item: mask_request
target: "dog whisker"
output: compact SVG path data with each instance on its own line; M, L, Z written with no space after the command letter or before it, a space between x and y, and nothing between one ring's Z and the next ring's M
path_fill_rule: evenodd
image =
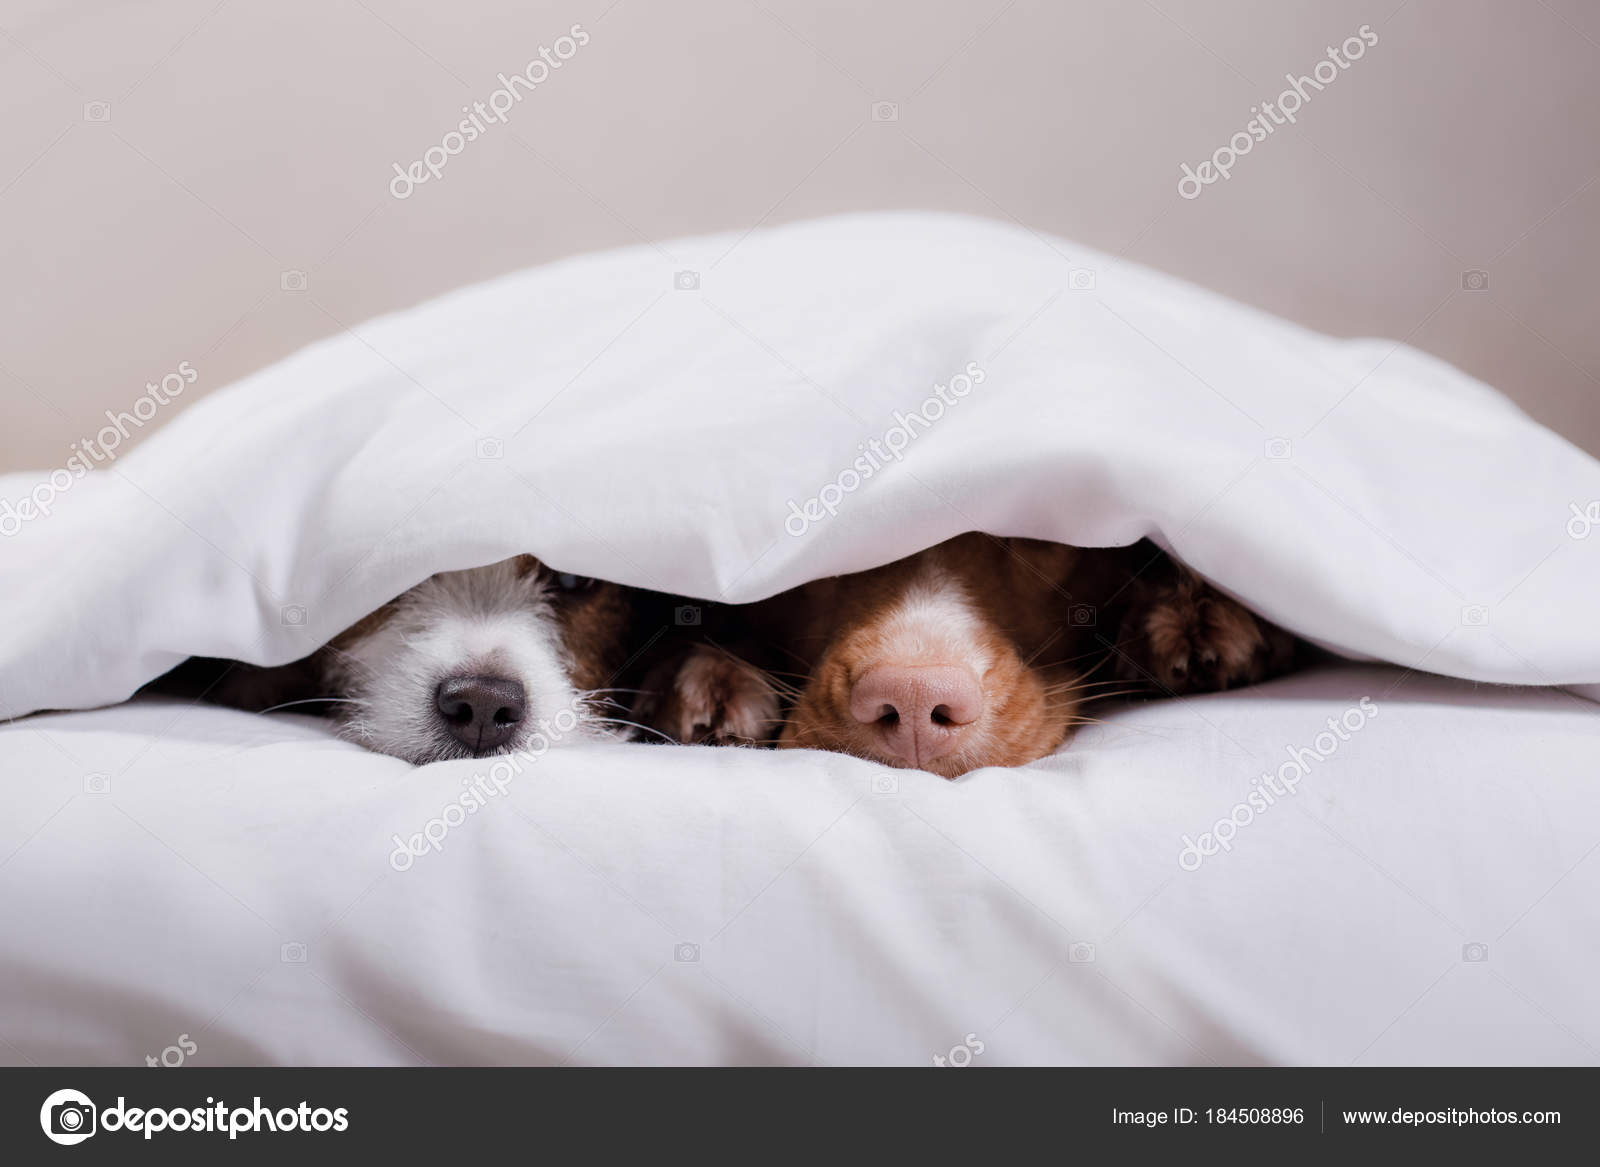
M595 723L602 724L611 724L631 727L654 735L667 742L676 744L677 740L669 735L649 726L625 719L600 717L594 719Z
M331 704L346 704L358 706L364 706L366 702L353 698L344 698L328 696L299 699L280 703L258 711L265 714L296 706L312 704L320 705Z

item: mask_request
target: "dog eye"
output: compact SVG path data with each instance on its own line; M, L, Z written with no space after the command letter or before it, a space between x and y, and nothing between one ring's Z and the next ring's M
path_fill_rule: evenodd
M594 585L596 581L591 577L580 576L568 573L558 573L555 578L559 588L564 591L571 592L586 590Z

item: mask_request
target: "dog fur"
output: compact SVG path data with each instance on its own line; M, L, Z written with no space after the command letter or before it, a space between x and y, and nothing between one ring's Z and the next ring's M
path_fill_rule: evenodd
M954 777L981 766L1018 766L1053 752L1085 721L1084 706L1111 690L1177 695L1251 684L1290 667L1295 644L1288 634L1256 616L1145 541L1130 548L1089 549L970 533L881 568L811 583L768 601L726 614L707 630L711 640L657 666L635 713L675 741L826 749ZM982 693L974 716L956 725L949 717L926 733L939 739L939 757L906 748L891 704L882 719L861 710L862 678L889 667L908 675L971 676Z
M527 555L483 567L434 575L370 614L303 661L276 668L258 668L232 662L196 659L162 680L155 689L252 710L289 707L327 712L335 718L341 735L368 748L416 763L506 753L524 746L535 731L569 709L577 723L567 734L544 734L554 744L618 737L629 729L608 687L624 663L636 615L630 591L617 585L554 571ZM515 719L496 728L493 742L452 728L441 707L441 687L452 679L488 677L520 686L524 699Z

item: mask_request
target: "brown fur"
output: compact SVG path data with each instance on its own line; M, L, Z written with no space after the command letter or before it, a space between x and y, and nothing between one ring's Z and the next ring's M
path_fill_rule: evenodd
M1024 764L1057 750L1084 720L1083 705L1107 685L1173 694L1249 683L1287 666L1292 640L1148 545L1098 550L972 533L871 571L817 581L745 610L740 653L770 669L767 686L752 686L747 662L730 653L686 657L677 687L660 705L667 711L695 705L694 717L653 721L656 727L680 740L721 740L724 720L776 708L781 696L789 707L773 737L781 748L824 748L904 766L883 751L871 726L851 716L851 690L868 670L884 666L949 664L953 652L980 673L984 712L961 734L959 748L926 767L949 778L982 766ZM954 647L939 631L895 622L909 599L930 589L933 595L963 595L972 614ZM721 701L708 703L700 694L721 691Z
M581 590L563 594L558 600L562 642L568 655L573 683L578 689L600 689L614 683L625 662L629 645L632 611L628 589L609 582L593 581Z

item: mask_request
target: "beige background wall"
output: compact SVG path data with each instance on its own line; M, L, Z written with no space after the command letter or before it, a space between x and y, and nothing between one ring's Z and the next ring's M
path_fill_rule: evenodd
M0 470L60 465L72 443L186 360L199 380L149 428L207 391L363 318L517 267L596 248L863 208L953 208L1019 221L1160 267L1334 334L1402 337L1500 386L1538 418L1600 453L1600 4L1587 0L1256 0L1013 0L689 0L479 0L3 0L0 4ZM496 72L519 70L577 22L591 41L535 92L403 202L390 197L391 163L412 161L498 86ZM1284 72L1304 73L1366 23L1379 43L1195 201L1178 197L1179 163L1200 163L1284 87ZM1487 271L1487 288L1463 288L1466 269ZM874 120L875 102L897 105L895 120Z

